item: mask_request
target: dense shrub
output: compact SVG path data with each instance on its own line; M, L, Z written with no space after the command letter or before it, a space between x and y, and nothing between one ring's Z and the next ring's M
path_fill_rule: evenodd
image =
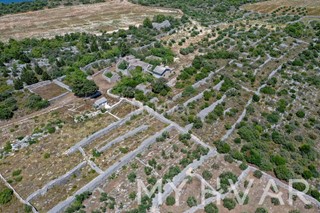
M171 206L173 206L175 203L175 198L172 196L168 196L166 199L166 205Z
M40 109L47 108L45 107L49 106L49 102L47 100L43 100L39 95L32 94L32 96L31 94L27 101L27 107L30 107L28 108L38 110Z
M271 156L271 162L278 166L281 165L287 164L286 163L286 159L282 157L279 155L275 155Z
M192 207L197 205L197 201L195 197L191 196L189 198L188 196L187 203L189 207Z
M306 28L306 27L303 23L299 22L291 24L289 24L285 27L284 31L289 35L293 37L298 38L302 37Z
M3 189L0 193L0 204L2 205L7 203L11 201L13 197L13 190L9 189L10 188L7 188Z
M223 206L229 210L229 211L235 208L236 207L236 203L234 199L229 198L225 198L224 200L223 198Z
M293 178L293 174L291 170L286 166L284 165L279 165L281 166L277 166L274 170L276 177L282 180L288 181L291 178Z
M248 127L249 126L245 126L241 127L238 131L238 133L241 138L242 139L248 142L253 142L259 139L260 135L258 131L256 129Z
M268 212L265 208L261 207L260 207L256 209L255 213L268 213Z
M135 182L136 178L136 174L134 172L130 172L132 173L128 174L128 176L127 176L129 181L132 183Z
M230 145L225 142L219 141L215 143L216 147L217 147L217 151L220 153L229 153L231 148L230 149Z
M253 176L259 179L262 177L263 173L259 170L255 170L253 174Z
M72 213L76 212L82 208L83 208L83 204L82 204L84 200L88 199L91 195L91 192L87 192L89 191L85 192L79 195L76 195L76 198L74 202L65 210L65 213Z
M211 204L206 205L204 209L205 212L208 213L219 213L219 209L218 208L214 203L209 203Z
M305 112L302 110L300 110L296 112L296 116L300 118L304 118L305 116Z
M268 86L264 87L261 89L261 92L265 94L273 95L277 92L271 87Z

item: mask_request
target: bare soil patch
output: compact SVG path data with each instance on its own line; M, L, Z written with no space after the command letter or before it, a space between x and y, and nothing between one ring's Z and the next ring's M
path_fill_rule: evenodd
M32 91L36 93L42 97L43 98L48 100L52 98L56 97L68 91L54 83L51 83L42 87L39 87L33 90Z
M5 41L10 38L19 39L34 37L53 37L56 35L61 35L74 32L80 32L97 33L101 31L114 31L122 28L126 28L130 25L136 25L141 24L146 17L153 17L154 15L161 14L177 16L181 13L178 10L149 7L133 4L126 1L115 0L117 1L107 0L106 2L88 5L81 5L66 7L62 7L18 14L7 15L0 18L0 40Z

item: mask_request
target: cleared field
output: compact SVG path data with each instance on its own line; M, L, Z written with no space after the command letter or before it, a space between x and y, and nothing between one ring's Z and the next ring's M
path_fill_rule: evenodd
M138 108L125 101L123 101L120 103L114 108L111 109L110 112L111 113L120 118L122 118L129 114L130 113L137 109Z
M55 8L32 12L4 16L0 18L0 40L5 41L9 39L9 38L20 39L32 37L53 37L56 35L61 35L74 32L80 32L97 33L101 31L114 31L122 28L126 28L130 25L134 25L141 24L146 17L152 17L158 14L171 15L176 16L181 13L177 10L162 9L137 5L124 1L117 0L115 1L107 0L106 2L97 4Z
M311 15L318 16L320 15L320 0L306 0L302 1L294 0L273 0L271 1L261 2L253 4L248 4L242 7L243 9L264 13L271 13L277 9L281 7L285 7L306 8L307 10L307 15Z
M39 87L33 90L33 92L37 93L39 95L43 98L48 100L52 98L56 97L68 91L54 83L51 83L42 87Z

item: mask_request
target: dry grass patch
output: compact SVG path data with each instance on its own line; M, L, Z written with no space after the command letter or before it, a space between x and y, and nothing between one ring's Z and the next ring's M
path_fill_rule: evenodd
M35 93L39 95L43 98L48 100L58 96L68 91L54 83L50 83L50 84L41 87L31 90Z
M120 118L123 118L130 113L138 109L137 107L131 104L126 101L122 101L120 104L115 107L110 110L110 114L111 113Z
M104 170L106 169L128 153L134 150L145 140L149 137L155 134L164 128L166 125L153 117L145 117L145 121L144 123L145 125L149 125L149 128L116 144L114 145L109 149L108 149L101 154L101 157L96 158L95 162L96 162L98 166Z
M84 147L84 149L87 153L91 153L95 149L97 150L105 145L109 142L132 130L144 124L147 119L151 117L146 114L147 113L143 113L136 116L132 116L130 120L114 129L110 131L106 134L102 136L91 142L91 143Z
M61 201L64 200L78 190L97 176L97 173L93 170L92 170L90 166L87 165L78 172L77 172L68 180L64 183L60 185L55 186L43 195L31 200L31 203L36 207L39 212L46 212L52 208L56 205Z
M80 163L83 159L82 155L78 152L68 156L63 154L63 152L84 138L115 121L115 118L108 114L102 114L80 123L75 123L72 118L64 120L63 127L55 132L45 137L39 138L37 142L17 152L12 155L5 158L1 161L0 171L7 180L11 180L13 185L20 194L25 197L43 186L50 181L64 174ZM21 170L21 175L18 177L11 175L17 169ZM50 157L45 159L46 152Z

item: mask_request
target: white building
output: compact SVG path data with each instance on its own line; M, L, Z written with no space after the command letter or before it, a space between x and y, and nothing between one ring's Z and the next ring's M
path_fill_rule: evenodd
M107 105L107 99L104 97L101 98L96 101L95 102L93 105L95 108L99 108L104 107Z

